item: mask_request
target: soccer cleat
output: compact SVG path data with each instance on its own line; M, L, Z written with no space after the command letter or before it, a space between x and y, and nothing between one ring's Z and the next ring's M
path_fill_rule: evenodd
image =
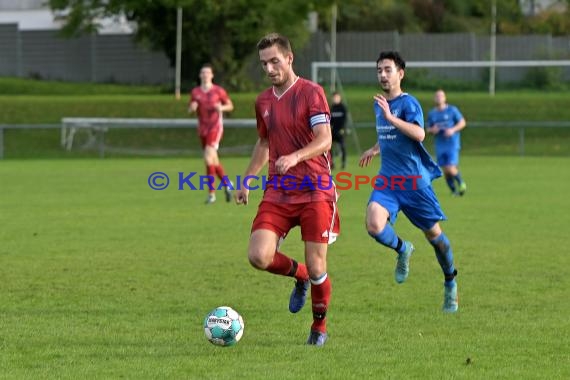
M415 248L411 242L404 242L405 246L404 252L398 254L397 263L395 270L395 279L397 283L403 283L407 279L409 272L409 261L412 254Z
M443 308L442 308L444 312L452 313L458 311L458 300L457 283L454 281L452 286L449 287L444 285L444 299Z
M464 182L462 182L459 186L458 194L461 196L463 196L465 194L467 187L466 183Z
M216 201L216 197L215 194L209 194L205 202L205 204L212 204Z
M324 345L328 338L328 335L325 331L324 333L319 331L313 330L311 330L307 342L308 345L323 346L325 346Z
M310 286L310 280L303 281L301 280L297 280L293 290L290 297L289 308L290 313L296 313L300 311L303 307L306 301L307 296L307 292Z

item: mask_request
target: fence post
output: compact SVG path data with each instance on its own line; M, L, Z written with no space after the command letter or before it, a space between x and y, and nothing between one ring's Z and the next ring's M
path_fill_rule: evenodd
M23 75L23 63L22 38L22 34L18 25L16 33L16 64L17 66L16 71L17 69L16 76L22 79Z
M396 51L400 51L400 36L398 30L394 30L393 33L393 42L394 50Z
M97 56L96 58L97 44L96 33L92 32L90 36L90 59L91 71L90 75L91 83L96 83L97 81Z
M98 151L99 149L99 156L101 159L104 158L105 154L105 128L103 127L99 127L101 128L97 128L97 133L99 136Z

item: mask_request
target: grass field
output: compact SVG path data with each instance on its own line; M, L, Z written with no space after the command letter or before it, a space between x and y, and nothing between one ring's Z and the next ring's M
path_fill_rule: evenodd
M176 190L177 173L204 170L200 159L8 160L0 163L0 377L8 379L31 378L75 379L79 378L296 379L428 378L481 379L570 379L568 337L570 332L569 261L567 248L570 171L570 158L536 158L463 156L462 170L469 187L465 198L450 198L441 178L433 183L449 220L443 224L453 246L459 271L460 310L455 316L441 313L442 277L431 247L402 215L396 226L399 233L416 244L409 281L397 286L393 279L395 255L373 242L364 231L363 220L369 189L343 191L339 203L342 220L342 236L329 250L329 270L334 288L329 314L330 341L321 349L304 346L311 318L308 306L295 316L286 311L292 281L253 270L247 262L246 249L250 226L261 193L252 193L252 204L244 208L221 202L205 207L205 192ZM246 325L244 337L235 348L219 348L207 343L202 328L203 317L213 308L227 303L243 315ZM173 182L166 191L152 191L147 184L147 177L156 170L169 174ZM284 243L283 251L299 259L303 248L296 228ZM247 158L229 158L224 161L228 173L241 174L247 164ZM349 172L374 175L375 168L357 169L351 156Z
M468 123L467 129L462 132L463 154L514 155L519 154L520 128L469 127L471 122L500 121L510 122L514 121L535 122L539 126L525 129L525 155L570 156L570 128L550 127L541 126L541 122L568 122L570 118L570 95L566 92L540 93L528 91L497 93L492 99L488 94L469 92L449 92L448 97L450 102L459 106ZM22 87L16 94L2 95L2 86L9 82L0 80L0 124L60 124L62 117L186 118L187 98L176 101L172 95L147 93L153 88L134 87L131 95L127 86L93 86L93 90L87 85L53 84L54 94L44 93L50 89L40 85L35 93L31 84ZM168 151L194 148L193 152L185 151L183 155L200 155L199 142L194 129L141 129L135 130L113 129L106 133L105 143L117 152L128 150L145 150L148 154L165 155L174 153ZM12 128L4 131L4 157L9 158L71 158L98 157L98 152L94 145L87 149L82 149L82 135L78 134L73 152L65 152L60 145L60 131L56 129L43 130L37 129L20 130ZM357 130L362 146L372 145L369 141L376 141L371 101L376 89L355 87L346 89L346 97L354 122L364 127ZM239 147L255 141L255 129L226 128L222 147ZM255 93L231 94L236 109L227 118L253 118ZM420 100L426 114L432 105L432 92L412 92ZM348 147L352 153L357 154L356 146L350 137ZM115 157L133 155L129 153L115 153ZM428 138L426 146L432 145Z

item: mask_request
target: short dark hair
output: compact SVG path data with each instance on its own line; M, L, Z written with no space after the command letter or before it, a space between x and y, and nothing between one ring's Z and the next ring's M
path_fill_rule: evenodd
M395 64L397 68L401 69L405 69L406 64L404 60L401 56L397 51L381 51L376 62L377 66L379 62L386 59L394 61Z
M212 70L212 72L214 71L213 66L211 63L204 63L203 65L202 63L201 69L208 68Z
M285 54L292 52L292 48L289 39L286 37L277 33L270 33L262 38L257 44L258 51L263 50L276 45L281 52Z

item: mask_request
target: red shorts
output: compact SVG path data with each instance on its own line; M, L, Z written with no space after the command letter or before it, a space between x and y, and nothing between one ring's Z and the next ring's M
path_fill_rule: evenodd
M212 147L217 150L223 135L223 128L213 128L209 130L204 134L200 133L201 144L203 149L207 146Z
M332 244L336 239L340 231L340 221L338 211L335 202L322 201L296 204L279 203L273 203L262 200L252 226L252 232L259 229L266 229L275 232L280 238L284 238L292 228L298 225L301 227L301 235L303 241L326 243Z

